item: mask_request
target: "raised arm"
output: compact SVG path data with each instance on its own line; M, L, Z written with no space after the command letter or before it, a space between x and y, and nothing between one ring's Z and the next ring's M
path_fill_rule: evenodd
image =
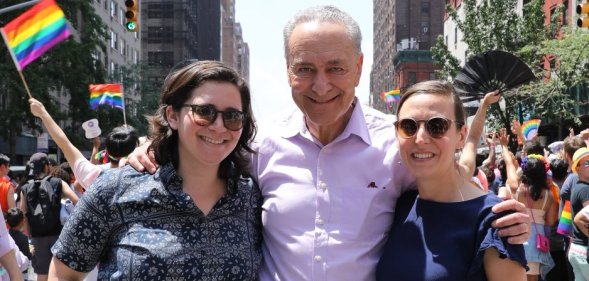
M494 132L492 132L490 138L486 138L486 141L489 148L489 154L487 158L483 161L482 166L483 166L487 165L490 169L494 169L495 168L496 154L495 156L496 150L495 151L496 139L496 135L498 135Z
M477 145L483 131L489 105L497 102L502 97L497 90L486 94L478 110L477 111L469 129L468 135L459 160L459 164L464 173L463 175L469 179L472 177L476 164L476 153Z
M63 131L46 110L43 104L37 100L33 98L29 99L30 107L31 111L34 116L39 117L42 121L52 139L56 142L57 146L62 150L66 159L72 168L75 164L78 159L85 159L82 153L72 144Z
M502 147L502 156L505 162L506 169L507 173L506 186L509 187L517 187L519 184L519 177L517 174L517 167L516 160L513 154L509 150L508 146L509 142L509 137L505 128L500 129L499 140Z

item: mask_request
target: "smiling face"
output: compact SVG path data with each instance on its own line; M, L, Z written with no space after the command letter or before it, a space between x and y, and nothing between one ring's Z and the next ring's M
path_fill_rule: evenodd
M178 131L178 141L180 166L188 164L191 165L210 165L217 166L234 150L241 135L242 129L235 131L229 130L224 126L222 114L218 114L214 122L207 126L203 126L203 122L194 115L190 107L183 107L178 111L174 111L171 106L167 106L166 113L171 128ZM233 84L226 82L207 81L192 91L190 96L184 104L213 105L218 111L235 110L243 112L239 89Z
M461 126L455 122L451 122L450 126L447 132L439 138L434 138L427 132L424 122L419 122L419 127L415 135L409 138L402 138L397 134L400 150L402 160L408 168L417 179L432 177L442 177L453 171L455 166L455 151L463 147L466 136L466 126ZM433 117L443 117L450 120L455 120L454 106L452 99L449 95L420 93L415 93L404 101L398 113L398 120L409 118L416 120L427 120Z
M305 114L307 125L314 135L320 129L329 128L342 132L350 117L351 109L355 94L355 88L359 82L362 67L363 55L358 53L353 41L346 32L346 28L342 24L328 23L307 22L298 25L293 31L288 42L288 56L287 60L289 85L292 89L292 98L301 111Z

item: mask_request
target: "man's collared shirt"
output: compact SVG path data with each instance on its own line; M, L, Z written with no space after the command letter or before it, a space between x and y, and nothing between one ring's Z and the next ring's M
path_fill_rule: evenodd
M260 132L256 145L258 152L252 163L253 175L257 178L264 200L262 213L264 240L263 245L264 261L260 275L260 280L373 280L376 266L393 219L393 214L396 200L403 191L414 185L414 179L400 161L394 127L394 117L360 105L358 99L349 122L343 132L331 143L323 145L310 134L306 127L302 113L297 111Z

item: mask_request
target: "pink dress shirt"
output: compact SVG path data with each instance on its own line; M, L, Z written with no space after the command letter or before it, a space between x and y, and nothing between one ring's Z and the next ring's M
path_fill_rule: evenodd
M356 98L356 105L347 127L335 140L325 146L315 139L306 128L302 113L298 110L267 127L262 127L255 144L259 154L253 155L252 166L253 176L257 178L264 199L262 212L264 241L263 245L264 261L260 274L260 280L374 280L376 266L392 222L396 200L403 191L414 187L414 179L400 161L394 128L394 117L367 107L362 107Z

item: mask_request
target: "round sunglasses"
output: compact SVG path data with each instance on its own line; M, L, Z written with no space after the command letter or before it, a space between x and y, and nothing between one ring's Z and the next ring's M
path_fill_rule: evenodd
M229 130L233 131L237 131L242 129L245 119L245 113L234 109L230 109L223 111L217 110L213 105L207 104L202 105L194 104L185 104L181 107L190 107L194 117L198 125L205 126L209 126L214 123L218 115L221 114L224 126Z
M406 118L398 120L394 123L398 136L406 139L415 136L418 130L421 123L424 123L426 130L431 137L436 138L440 138L444 136L450 127L453 122L460 123L440 116L436 116L426 120L416 120L412 118Z

